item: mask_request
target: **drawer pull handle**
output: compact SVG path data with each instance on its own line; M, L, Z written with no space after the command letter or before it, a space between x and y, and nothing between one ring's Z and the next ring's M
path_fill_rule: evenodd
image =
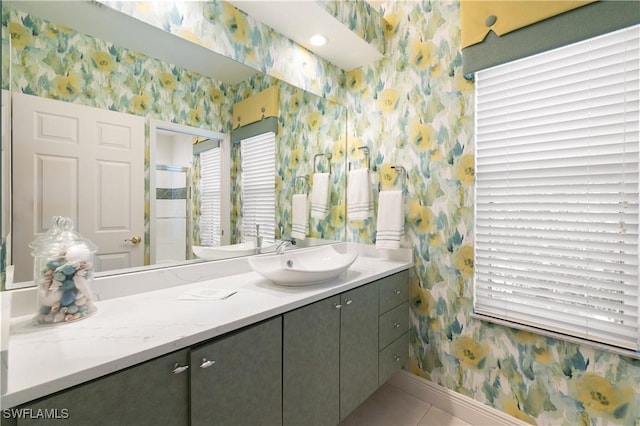
M394 322L393 326L396 328L400 328L401 324L398 322Z
M393 358L395 362L399 362L401 358L397 355L394 354Z
M341 309L342 305L340 304L338 304L334 303L334 308L337 309Z
M349 305L353 303L353 300L349 299L346 299L345 302L345 304Z
M201 364L200 363L200 368L205 369L210 367L214 365L216 361L208 360L205 358L203 358Z
M174 367L172 371L173 374L179 374L189 369L189 367L188 365L182 366L178 364L180 363L175 363Z
M396 289L395 291L394 289L394 294L396 295L400 295L401 293L402 292L398 289Z

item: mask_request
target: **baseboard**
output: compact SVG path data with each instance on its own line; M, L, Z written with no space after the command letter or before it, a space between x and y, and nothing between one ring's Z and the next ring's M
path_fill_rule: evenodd
M462 420L475 426L495 426L499 425L510 426L530 426L529 424L471 398L451 390L418 376L405 371L399 371L386 383L397 388Z

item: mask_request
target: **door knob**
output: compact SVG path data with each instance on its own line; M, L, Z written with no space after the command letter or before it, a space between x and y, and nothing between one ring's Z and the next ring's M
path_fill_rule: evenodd
M128 242L130 242L135 245L139 245L142 240L143 239L139 236L134 236L130 239L126 239L123 241Z

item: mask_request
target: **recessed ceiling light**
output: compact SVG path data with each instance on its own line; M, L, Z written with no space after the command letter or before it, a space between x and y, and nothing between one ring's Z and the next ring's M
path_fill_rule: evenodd
M312 36L309 40L310 44L314 46L322 46L326 44L328 40L326 37L320 34L317 34Z

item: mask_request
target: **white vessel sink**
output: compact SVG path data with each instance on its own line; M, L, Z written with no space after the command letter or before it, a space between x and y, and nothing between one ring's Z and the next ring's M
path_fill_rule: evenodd
M250 242L221 246L210 247L204 246L192 246L193 253L200 258L208 260L215 260L256 254L256 249L255 242L251 241ZM261 253L267 253L275 251L276 247L275 244L263 244L260 250Z
M351 266L358 256L356 253L340 253L331 246L323 246L314 249L293 251L278 255L256 256L248 258L249 264L254 271L276 284L287 286L302 286L322 283L334 280Z

